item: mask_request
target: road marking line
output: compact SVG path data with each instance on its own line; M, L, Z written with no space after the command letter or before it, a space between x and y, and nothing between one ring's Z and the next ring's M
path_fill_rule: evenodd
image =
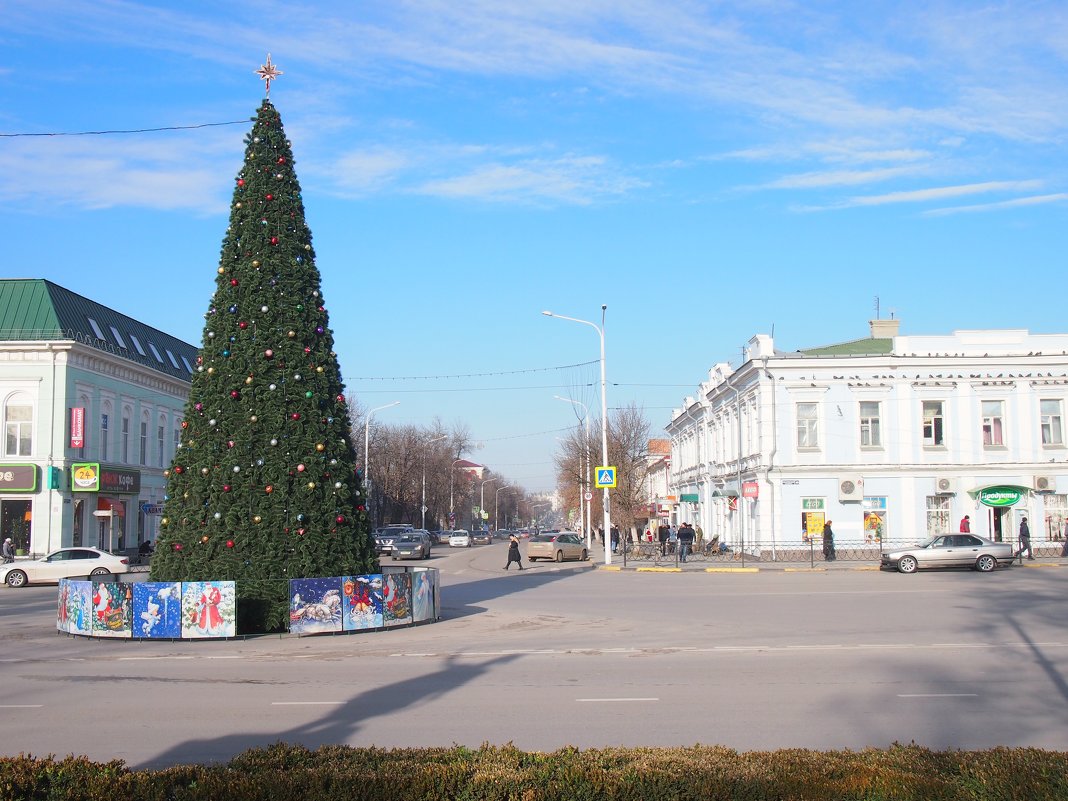
M929 694L898 694L897 697L904 698L926 698L949 697L978 697L978 694L974 693L931 693Z
M201 657L191 656L182 656L158 655L156 656L134 656L118 657L116 661L162 661L193 660Z
M600 702L658 702L660 699L656 697L622 697L618 698L582 698L576 699L576 702L589 702L593 703Z
M347 702L344 701L293 701L289 702L271 702L271 706L303 706L307 705L311 706L328 705L341 705Z
M0 709L34 709L41 708L44 706L41 704L11 704L9 705L0 705Z

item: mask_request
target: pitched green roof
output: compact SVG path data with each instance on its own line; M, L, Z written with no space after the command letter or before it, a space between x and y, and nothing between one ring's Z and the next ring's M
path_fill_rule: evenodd
M113 354L174 377L189 381L197 355L197 348L185 342L44 279L0 279L0 341L57 340L73 340Z
M799 350L798 353L809 356L851 356L874 355L885 355L892 352L893 344L893 338L869 338L871 337L819 347Z

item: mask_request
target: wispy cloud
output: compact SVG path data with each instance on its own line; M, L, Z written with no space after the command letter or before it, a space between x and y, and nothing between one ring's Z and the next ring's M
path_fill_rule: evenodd
M764 184L759 188L778 189L806 189L861 185L885 181L920 172L920 167L893 167L873 170L840 170L808 173L786 176Z
M1062 202L1068 202L1068 193L1055 193L1051 194L1025 197L992 203L934 209L923 212L923 216L944 216L963 213L978 212L984 212Z
M880 195L852 197L847 202L848 206L872 206L899 203L918 203L935 201L953 197L996 192L1019 192L1032 190L1041 187L1043 181L1037 180L1025 181L995 181L953 186L936 187L916 190L893 192Z

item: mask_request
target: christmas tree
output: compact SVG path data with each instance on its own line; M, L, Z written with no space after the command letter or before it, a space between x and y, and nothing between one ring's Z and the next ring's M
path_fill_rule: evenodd
M216 280L184 414L181 441L169 470L161 528L151 570L152 581L232 580L237 582L238 629L241 633L279 629L287 618L288 579L376 573L378 564L366 514L342 382L289 142L276 108L265 98L247 138L244 164L238 175Z

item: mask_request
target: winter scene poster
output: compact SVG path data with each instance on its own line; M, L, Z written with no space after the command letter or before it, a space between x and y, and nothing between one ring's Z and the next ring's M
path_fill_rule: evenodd
M436 587L436 571L425 569L417 569L412 575L413 586L412 591L412 609L414 621L420 622L434 619Z
M383 622L386 627L403 625L412 622L412 611L411 604L412 588L411 575L407 573L385 573L383 577L382 592L383 614Z
M132 621L134 637L147 638L177 639L182 636L181 602L182 598L181 584L177 582L145 582L133 584L133 612Z
M236 616L235 583L231 581L207 581L203 582L182 582L182 638L234 637L236 633Z
M338 632L342 631L342 581L339 577L328 578L294 579L290 581L290 603L289 628L291 633L300 634L308 634Z
M371 574L370 575L348 576L342 578L343 600L343 626L345 631L381 628L383 624L382 599L382 574Z
M91 632L95 637L131 637L132 584L123 583L92 582L92 599Z

